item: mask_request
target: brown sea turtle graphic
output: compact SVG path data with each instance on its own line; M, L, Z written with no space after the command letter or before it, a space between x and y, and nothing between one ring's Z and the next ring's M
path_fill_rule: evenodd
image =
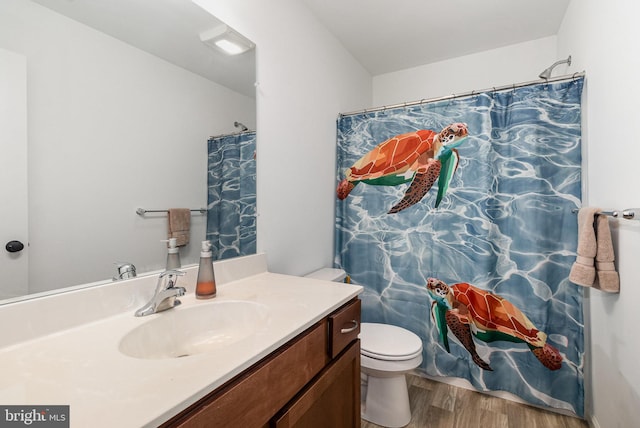
M544 366L551 370L557 370L561 368L563 358L556 348L547 343L547 335L536 328L534 324L517 308L507 300L495 294L485 291L467 283L460 283L449 286L439 279L429 278L427 284L427 290L434 301L432 305L433 314L444 346L449 351L447 333L449 328L471 355L473 360L477 365L486 370L493 370L477 353L473 337L485 342L500 341L508 341L516 343L525 343Z
M337 197L344 200L359 182L373 185L394 186L404 183L411 182L402 200L390 209L388 213L397 213L419 202L427 193L438 178L438 192L435 207L438 207L447 190L452 177L457 167L459 158L457 148L469 134L466 123L454 123L447 126L439 133L431 130L422 130L398 135L381 143L353 164L345 173L345 177L337 186Z

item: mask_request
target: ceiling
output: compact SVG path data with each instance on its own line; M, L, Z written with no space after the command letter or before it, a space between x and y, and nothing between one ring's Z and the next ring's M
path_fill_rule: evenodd
M200 40L200 33L218 26L223 23L190 0L32 0L32 1L111 36L193 72L199 75L250 97L255 98L255 51L235 56L225 55L206 46Z
M570 0L302 0L320 21L369 72L373 76L549 36L556 35ZM31 0L207 78L248 96L255 97L255 52L234 57L224 56L200 43L199 34L220 24L217 19L189 0Z
M554 35L557 33L570 0L338 0L302 0L325 26L334 34L351 54L374 76L452 58Z

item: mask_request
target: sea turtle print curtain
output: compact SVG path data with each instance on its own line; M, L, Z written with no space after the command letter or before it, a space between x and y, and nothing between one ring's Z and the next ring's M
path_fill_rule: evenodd
M256 132L245 132L237 134L215 137L208 140L208 205L206 238L211 241L215 259L223 259L256 253L256 163L255 159L256 141Z
M581 206L581 97L583 78L553 83L537 84L503 91L480 93L467 97L339 117L338 123L335 265L346 270L353 282L364 286L362 322L380 322L401 326L417 334L423 340L423 363L418 369L427 375L464 378L480 391L508 391L535 405L559 408L583 415L583 334L582 289L567 279L576 255L577 219L572 210Z

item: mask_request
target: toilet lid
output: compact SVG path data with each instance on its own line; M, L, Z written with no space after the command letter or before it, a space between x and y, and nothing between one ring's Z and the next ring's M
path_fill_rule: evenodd
M374 323L362 323L359 337L361 341L361 354L374 358L392 360L399 360L410 359L421 353L422 349L422 341L416 334L403 328L391 325Z

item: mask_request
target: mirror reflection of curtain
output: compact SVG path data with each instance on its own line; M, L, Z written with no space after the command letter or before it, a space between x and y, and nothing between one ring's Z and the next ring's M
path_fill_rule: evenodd
M245 132L243 133L214 137L208 140L208 198L207 229L206 238L213 244L214 258L219 260L239 256L254 254L256 250L256 163L255 159L256 141L256 132Z
M493 93L489 92L456 99L345 116L338 119L337 182L353 164L366 180L355 186L344 200L336 200L335 265L346 270L353 282L362 285L362 320L398 325L419 335L423 342L423 363L418 369L427 375L464 378L480 391L508 391L535 405L561 408L583 416L583 367L584 361L582 288L569 282L569 271L576 257L577 219L572 210L581 204L581 95L583 78L555 83L539 84ZM403 168L400 149L372 151L376 146L397 135L422 129L438 131L455 122L467 123L469 136L457 148L460 161L439 207L435 209L439 180L419 202L399 212L387 214L391 207L402 199L409 184L391 180L390 170ZM430 278L437 278L448 285L440 295L429 290ZM553 349L552 357L562 361L558 368L549 363L550 356L535 354ZM522 313L536 328L527 329ZM374 154L357 163L368 151ZM372 159L390 168L383 170Z

